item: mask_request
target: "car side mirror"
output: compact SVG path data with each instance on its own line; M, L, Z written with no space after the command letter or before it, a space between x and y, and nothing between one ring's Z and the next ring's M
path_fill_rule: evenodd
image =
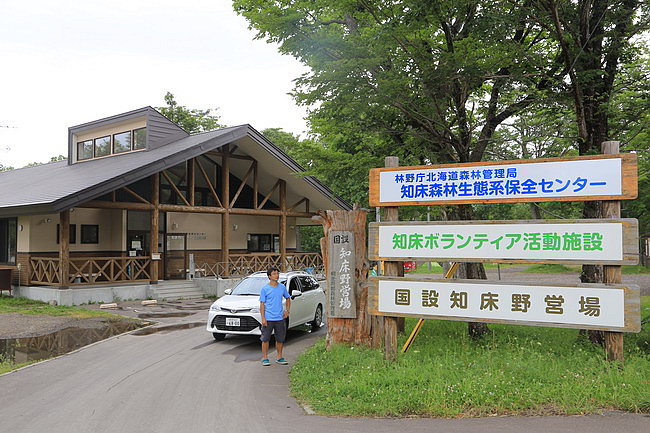
M226 289L225 291L224 289L224 294L226 295L230 295L232 293L232 289Z
M302 295L302 293L298 290L293 290L291 293L291 297L292 299Z

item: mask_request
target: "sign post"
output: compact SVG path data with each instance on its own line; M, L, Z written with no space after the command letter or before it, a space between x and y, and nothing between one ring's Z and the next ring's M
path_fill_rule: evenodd
M384 343L385 359L393 361L397 359L397 318L388 315L384 320ZM403 266L403 262L393 261L386 261L384 264L384 275L389 276L399 276L399 266ZM398 211L398 207L385 207L385 221L390 222L395 222L399 220ZM396 157L385 157L385 167L398 167L399 163L399 159Z

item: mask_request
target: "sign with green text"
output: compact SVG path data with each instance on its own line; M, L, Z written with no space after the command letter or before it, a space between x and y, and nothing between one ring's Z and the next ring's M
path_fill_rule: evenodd
M427 222L399 222L371 223L369 227L369 260L434 260L468 262L525 262L579 264L636 264L638 260L638 223L636 219L576 220L485 221Z

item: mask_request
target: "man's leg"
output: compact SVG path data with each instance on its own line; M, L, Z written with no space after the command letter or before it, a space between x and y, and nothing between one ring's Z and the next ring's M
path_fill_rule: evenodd
M283 358L282 354L283 348L283 343L277 341L277 338L276 340L276 345L277 357L278 359Z
M262 349L263 359L267 359L268 357L269 341L262 341Z

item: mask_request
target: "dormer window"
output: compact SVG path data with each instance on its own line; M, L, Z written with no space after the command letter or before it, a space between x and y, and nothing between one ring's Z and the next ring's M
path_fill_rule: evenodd
M135 129L129 130L82 141L77 141L77 160L79 161L108 156L138 150L146 149L146 127L142 127Z

